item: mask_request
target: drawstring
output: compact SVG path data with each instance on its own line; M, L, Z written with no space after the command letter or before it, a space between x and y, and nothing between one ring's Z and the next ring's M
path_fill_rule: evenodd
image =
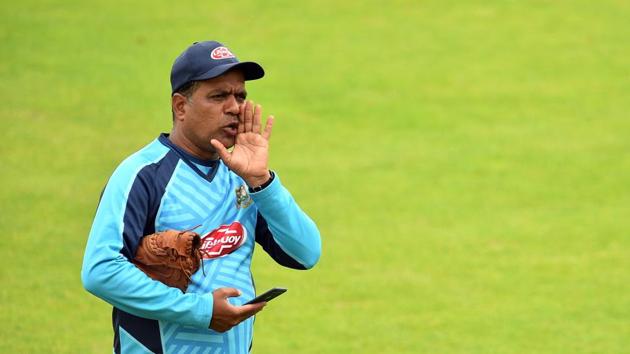
M202 226L202 224L198 224L198 225L188 229L180 232L179 235L183 234L184 233L192 231L196 229L201 226Z
M203 255L200 248L197 248L195 251L200 260L200 266L202 270L204 277L206 276L205 271L205 267L203 265Z

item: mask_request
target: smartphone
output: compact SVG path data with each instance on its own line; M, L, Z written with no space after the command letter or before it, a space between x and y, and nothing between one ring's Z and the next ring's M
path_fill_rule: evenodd
M258 296L244 304L244 305L253 304L265 301L269 301L282 294L286 292L287 290L288 289L284 288L275 287Z

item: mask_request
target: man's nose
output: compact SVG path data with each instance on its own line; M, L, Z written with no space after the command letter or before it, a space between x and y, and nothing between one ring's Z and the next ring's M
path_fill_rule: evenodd
M240 110L240 105L237 99L236 99L235 95L231 94L228 98L225 104L225 113L238 114Z

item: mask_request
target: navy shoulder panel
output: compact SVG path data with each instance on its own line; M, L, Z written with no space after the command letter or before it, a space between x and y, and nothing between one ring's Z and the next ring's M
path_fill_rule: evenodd
M133 259L137 247L141 238L146 235L151 234L155 232L155 218L167 185L173 174L179 160L179 157L171 149L160 161L143 167L137 174L127 198L123 220L124 224L123 237L123 247L120 252L129 259Z
M306 268L301 264L286 253L275 241L266 221L259 212L258 212L255 233L256 242L260 244L267 253L279 264L286 267L296 269L305 270Z

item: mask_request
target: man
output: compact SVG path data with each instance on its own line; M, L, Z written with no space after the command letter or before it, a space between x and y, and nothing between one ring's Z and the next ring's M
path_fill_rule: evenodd
M173 127L170 134L164 134L122 162L114 172L103 191L87 243L81 274L84 288L113 305L114 349L115 353L246 353L251 349L254 316L266 303L242 305L256 295L250 268L255 240L278 264L297 269L309 269L317 263L321 250L319 231L314 223L297 205L276 174L268 169L268 150L273 121L271 115L262 129L261 107L246 100L245 81L258 79L264 76L263 67L253 62L239 62L229 49L215 41L194 43L175 60L171 73ZM194 231L201 235L202 268L194 274L185 292L151 279L131 262L143 236L166 230L186 230L199 225Z

